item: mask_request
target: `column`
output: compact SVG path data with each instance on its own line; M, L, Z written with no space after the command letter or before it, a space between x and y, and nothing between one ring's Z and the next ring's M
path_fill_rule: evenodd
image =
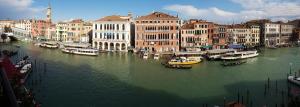
M109 52L111 47L110 46L110 42L108 42L108 48Z
M103 42L102 45L102 49L100 50L104 50L105 48L105 42Z
M112 43L114 44L114 51L116 51L116 43Z
M100 42L97 42L97 48L99 51L99 48Z

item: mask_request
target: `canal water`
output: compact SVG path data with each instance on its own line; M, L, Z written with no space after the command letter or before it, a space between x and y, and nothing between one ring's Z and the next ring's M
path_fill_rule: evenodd
M287 91L287 83L286 78L290 68L290 62L293 73L300 69L300 48L263 49L259 57L248 59L246 64L230 67L222 67L220 61L205 61L196 65L191 69L187 70L169 69L162 66L160 61L150 59L144 60L131 53L102 53L96 57L65 54L58 50L40 48L27 43L20 43L21 46L19 54L12 59L17 59L25 55L32 56L33 64L35 59L37 64L34 68L38 70L33 72L30 78L27 82L27 86L34 91L37 101L42 103L42 107L97 107L101 106L106 107L131 107L135 106L142 107L165 107L169 106L188 107L201 107L205 103L210 107L214 105L222 105L226 102L239 100L247 105L260 106L264 104L274 106L281 103L283 98L286 103L286 98L281 96L281 91ZM275 91L276 81L278 90ZM269 88L265 92L266 84ZM270 81L269 86L267 81L269 77Z

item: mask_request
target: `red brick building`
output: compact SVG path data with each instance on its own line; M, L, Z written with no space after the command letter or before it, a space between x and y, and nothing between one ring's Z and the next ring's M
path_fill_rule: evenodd
M135 37L135 48L138 50L144 49L151 52L160 52L175 51L179 51L179 28L180 22L178 17L172 16L171 15L160 12L154 12L148 15L136 18L135 23L135 32L136 30Z

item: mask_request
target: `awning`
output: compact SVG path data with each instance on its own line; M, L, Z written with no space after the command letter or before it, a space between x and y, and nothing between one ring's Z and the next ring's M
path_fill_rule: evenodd
M241 49L245 47L242 45L236 44L232 44L228 46L229 48L234 49Z

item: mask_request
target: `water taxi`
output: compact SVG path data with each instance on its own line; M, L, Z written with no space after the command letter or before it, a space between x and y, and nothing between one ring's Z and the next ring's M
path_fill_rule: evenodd
M205 55L208 60L216 60L221 59L222 56L228 53L233 53L237 50L233 49L215 49L213 50L208 50L206 54L207 55Z
M244 51L240 52L228 53L222 56L221 59L224 60L237 60L251 58L256 57L260 54L257 53L257 51Z
M148 59L149 55L149 53L145 52L143 55L143 59Z
M300 86L300 77L290 75L289 77L288 75L288 81L295 84Z
M88 44L78 44L70 43L72 44L68 43L70 44L64 44L64 47L61 49L63 53L67 53L74 54L82 55L95 56L99 55L99 50L91 48L90 49L90 45Z
M38 45L41 47L53 49L55 49L59 47L59 44L56 42L45 42Z
M154 53L154 58L155 60L159 60L160 55L156 53L155 55Z
M26 73L30 70L31 70L32 66L30 63L25 65L21 68L20 72L21 74L25 74Z
M172 59L169 61L168 62L169 65L191 65L196 64L201 62L201 61L193 59L193 58L179 57Z

